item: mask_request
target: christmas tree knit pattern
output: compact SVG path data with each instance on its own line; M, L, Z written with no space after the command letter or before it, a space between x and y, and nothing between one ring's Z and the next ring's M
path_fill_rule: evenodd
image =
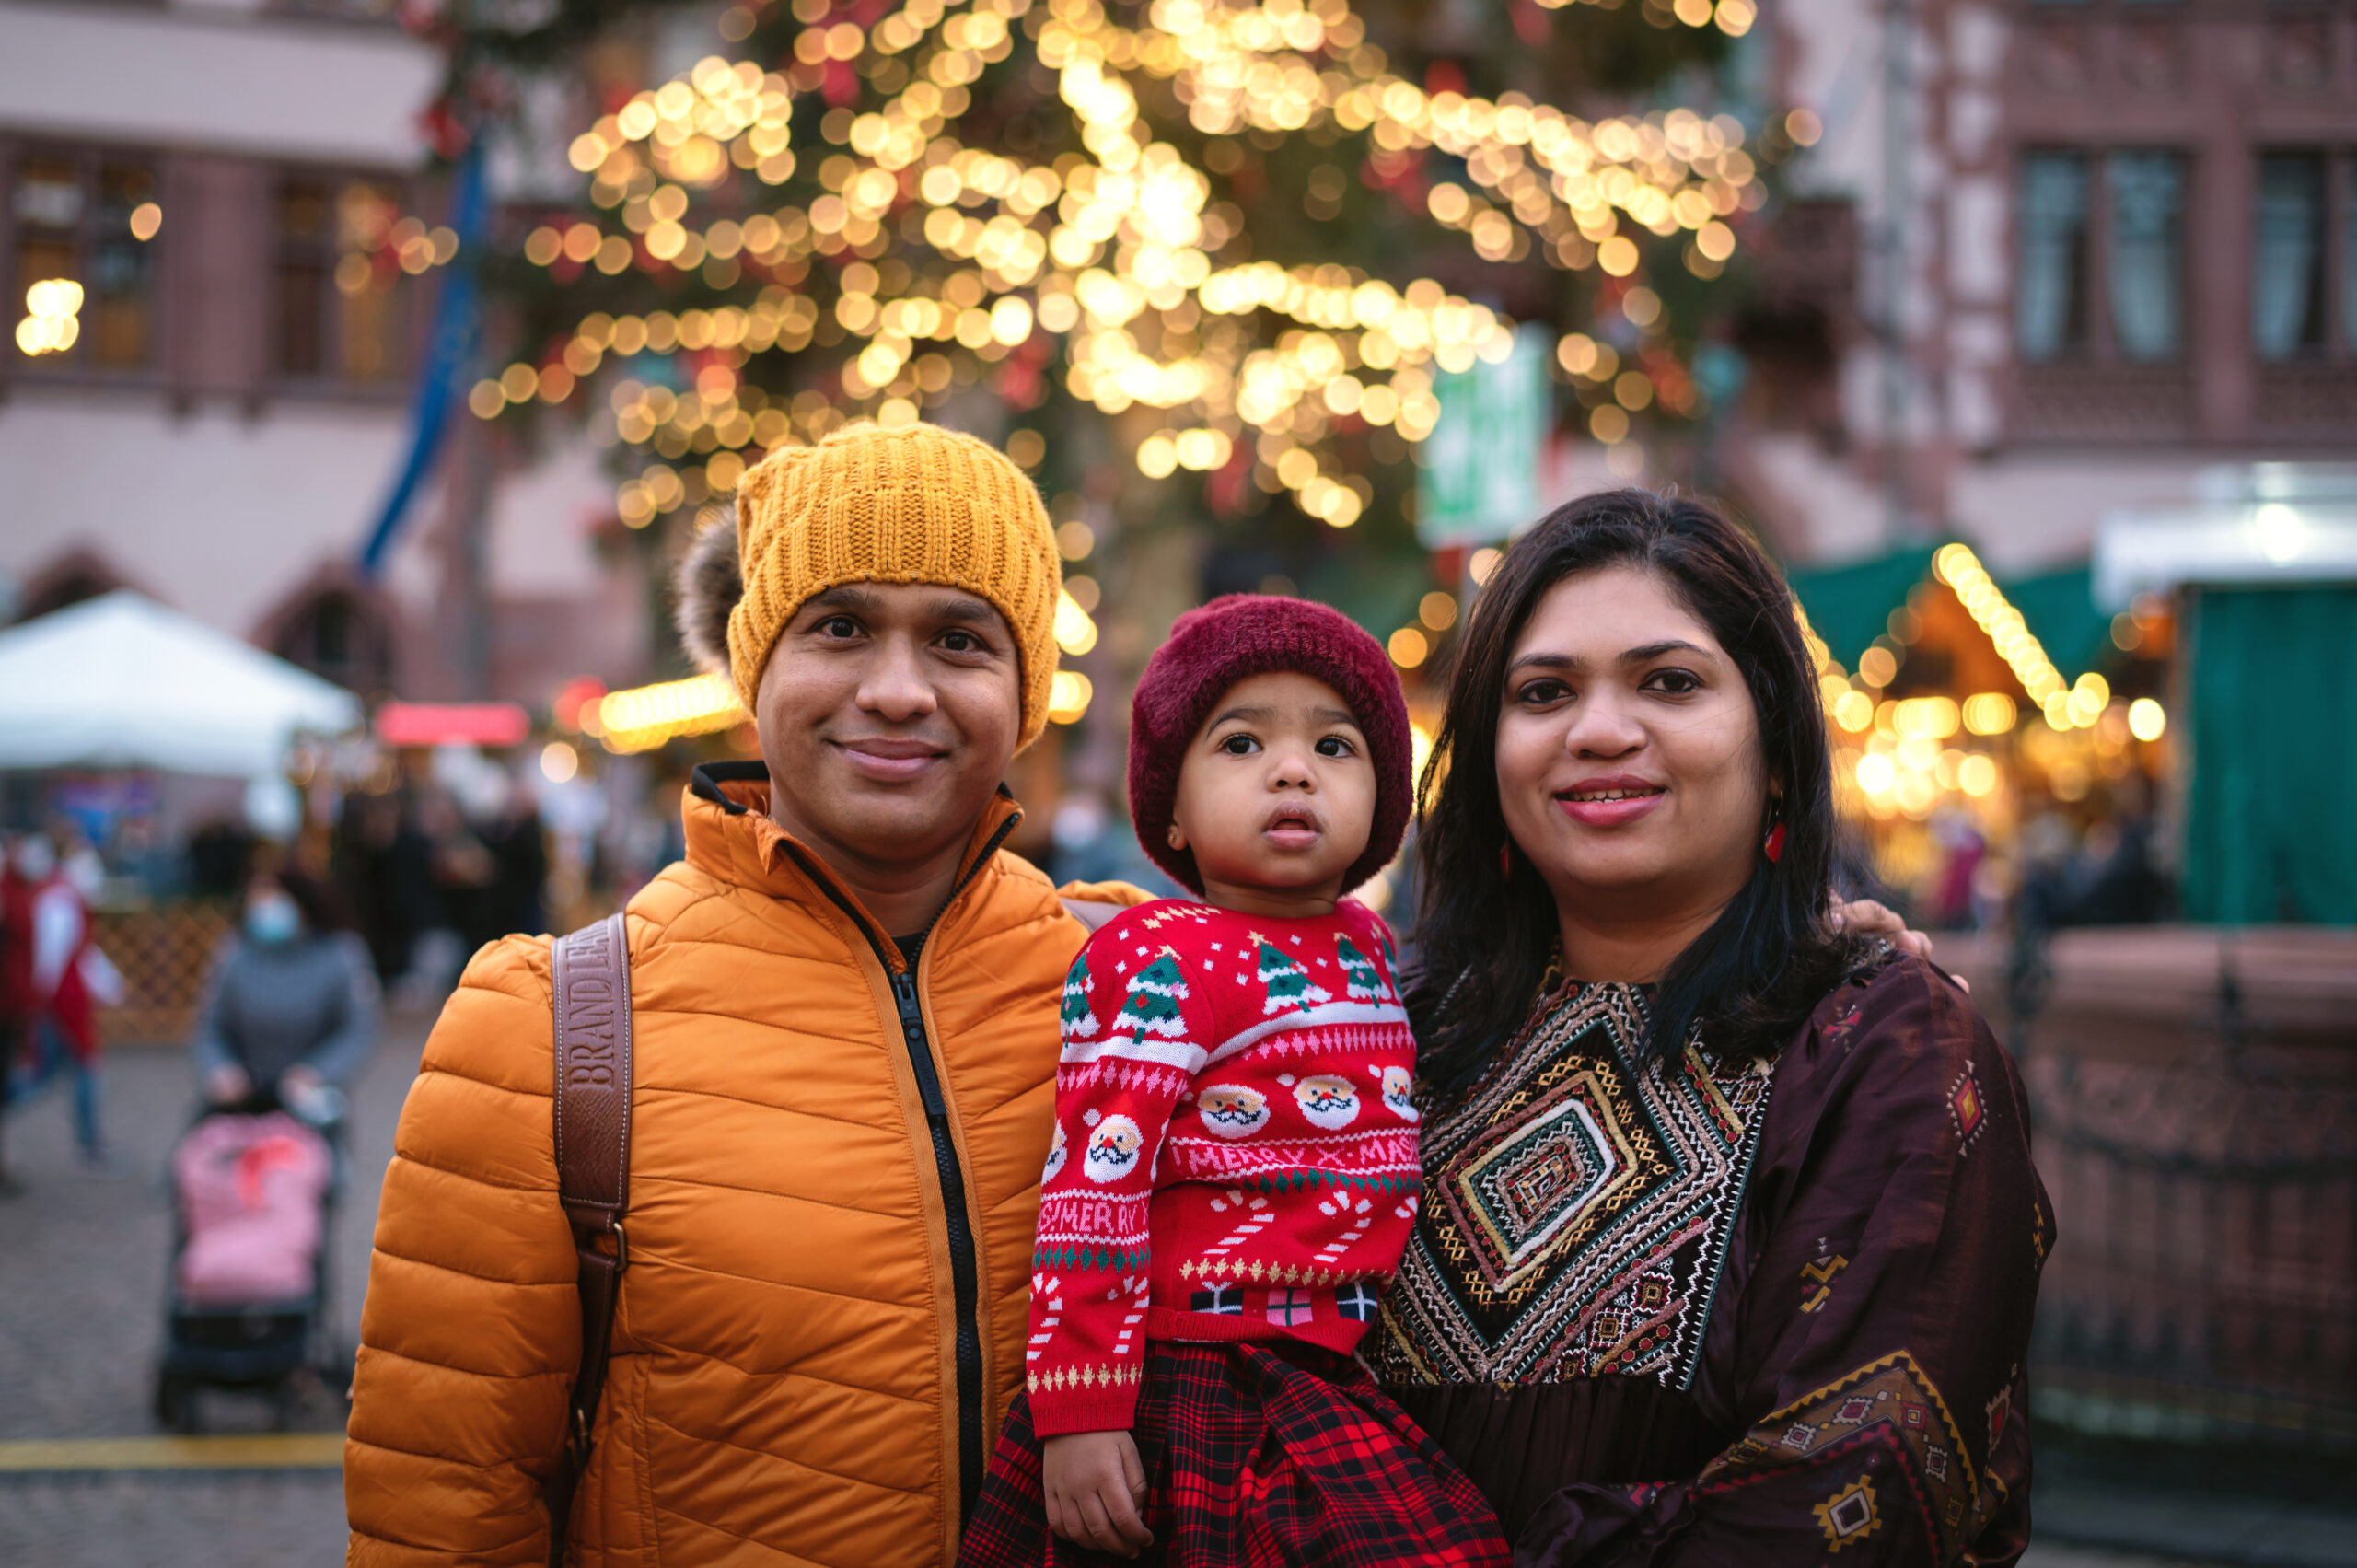
M1279 1013L1289 1007L1305 1012L1331 998L1329 993L1315 984L1302 966L1263 939L1259 945L1257 980L1266 988L1263 1015Z
M1417 1110L1409 1093L1415 1051L1392 971L1393 949L1379 917L1346 900L1329 917L1277 921L1176 901L1138 906L1097 931L1071 970L1062 1001L1054 1144L1043 1178L1026 1379L1036 1427L1042 1435L1129 1426L1146 1340L1295 1338L1348 1353L1364 1334L1408 1239L1418 1194Z

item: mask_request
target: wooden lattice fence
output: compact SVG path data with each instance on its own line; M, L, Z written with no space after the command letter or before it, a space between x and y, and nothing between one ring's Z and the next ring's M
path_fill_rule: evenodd
M183 1045L189 1040L205 982L230 927L230 912L225 906L190 902L127 912L103 912L94 915L94 941L124 978L125 1001L122 1006L100 1009L101 1036L107 1045Z

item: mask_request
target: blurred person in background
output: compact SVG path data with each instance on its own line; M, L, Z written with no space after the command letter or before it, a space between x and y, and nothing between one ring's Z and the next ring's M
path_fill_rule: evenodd
M543 895L549 867L542 818L529 792L501 773L501 789L470 818L469 826L489 860L490 876L468 899L459 929L469 954L507 934L541 934L548 929Z
M417 830L402 794L395 792L371 793L356 791L347 796L337 825L334 855L336 881L370 951L380 985L389 985L409 970L415 935L430 923L435 902L429 846Z
M438 777L419 786L413 796L416 829L424 844L427 882L402 983L395 994L404 1008L435 1005L451 991L468 958L482 945L478 914L497 875L497 864L473 826L470 805ZM470 792L480 787L470 777Z
M151 816L138 815L126 818L117 830L110 847L112 865L119 874L136 881L138 892L154 900L179 893L182 880L180 858L173 853Z
M1933 881L1924 922L1932 930L1968 929L1976 923L1975 877L1988 852L1988 842L1968 814L1949 808L1934 815L1931 825L1932 836L1941 854L1940 868Z
M7 1171L5 1157L5 1130L15 1063L26 1051L31 1004L32 911L30 884L17 872L13 843L0 840L0 1197L15 1192L17 1185Z
M242 889L256 843L253 833L240 822L217 819L201 825L189 837L184 858L186 891L199 899L228 900L238 897Z
M214 1108L260 1110L280 1105L314 1122L332 1120L332 1096L367 1057L378 1036L381 1014L376 971L366 946L352 932L330 887L300 871L286 868L253 877L246 892L241 927L218 961L198 1016L193 1049L203 1098Z
M115 1180L122 1174L105 1144L101 1132L99 1050L96 1007L121 1000L122 979L93 942L89 903L70 866L62 865L52 839L36 832L18 841L13 859L15 871L26 885L30 949L27 999L27 1058L12 1078L8 1098L13 1110L39 1094L63 1071L73 1077L75 1133L81 1167L87 1175Z

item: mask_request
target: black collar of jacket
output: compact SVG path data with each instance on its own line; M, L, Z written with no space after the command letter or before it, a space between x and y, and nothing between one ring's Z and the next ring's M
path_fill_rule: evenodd
M749 808L729 797L720 785L737 783L770 783L765 763L759 760L700 763L691 771L691 792L695 797L716 804L729 816L748 814ZM1008 786L1003 782L997 786L996 795L1010 800L1014 798Z
M697 765L691 772L690 791L695 797L718 805L729 816L747 815L749 808L729 797L720 787L723 784L740 783L766 784L770 781L765 763L757 759L747 761L711 762Z

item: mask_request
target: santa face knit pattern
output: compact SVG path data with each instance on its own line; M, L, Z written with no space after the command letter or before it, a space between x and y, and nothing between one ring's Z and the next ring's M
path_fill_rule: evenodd
M1039 1436L1132 1426L1147 1339L1209 1342L1289 1338L1349 1354L1365 1332L1411 1232L1419 1188L1418 1113L1411 1098L1415 1044L1396 986L1393 944L1379 916L1346 899L1327 917L1279 920L1169 900L1137 906L1097 931L1072 967L1064 991L1054 1141L1045 1172L1033 1270L1026 1387Z

